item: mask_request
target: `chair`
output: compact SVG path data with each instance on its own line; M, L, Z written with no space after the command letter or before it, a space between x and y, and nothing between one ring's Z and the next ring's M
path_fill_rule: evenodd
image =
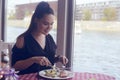
M10 68L11 66L11 61L12 57L11 56L12 52L12 48L14 44L15 43L9 43L0 41L0 54L1 52L0 57L0 67L4 67L6 64L9 64ZM10 63L8 63L8 62L9 62Z

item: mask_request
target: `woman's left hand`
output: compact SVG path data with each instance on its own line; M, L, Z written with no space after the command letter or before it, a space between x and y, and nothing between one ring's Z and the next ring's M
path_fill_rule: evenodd
M68 62L68 58L67 60L66 56L60 56L59 60L62 64L66 65Z

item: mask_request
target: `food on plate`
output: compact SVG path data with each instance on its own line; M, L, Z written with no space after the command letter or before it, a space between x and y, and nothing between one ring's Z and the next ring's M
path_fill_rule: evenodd
M45 71L45 76L51 77L55 77L57 73L56 70L52 69L48 70Z
M59 77L63 78L68 76L68 72L65 71L65 70L61 70L63 71L60 71Z
M59 69L47 69L49 70L44 70L44 74L43 72L44 77L50 78L54 79L52 78L57 79L61 79L72 78L72 74L73 76L72 72L65 70L61 69L63 70Z

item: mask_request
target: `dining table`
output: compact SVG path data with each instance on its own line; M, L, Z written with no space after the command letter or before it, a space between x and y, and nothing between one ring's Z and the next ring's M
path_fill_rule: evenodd
M74 72L74 76L73 77L69 79L64 79L67 80L116 80L115 77L108 75L100 73L96 73L84 72ZM19 75L19 80L55 80L53 79L47 79L40 76L36 73L31 73L29 74ZM56 80L60 80L62 79L58 79Z

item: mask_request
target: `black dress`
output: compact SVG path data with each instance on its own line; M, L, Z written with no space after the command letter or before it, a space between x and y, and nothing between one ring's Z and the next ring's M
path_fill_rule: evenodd
M42 49L40 45L38 43L33 37L30 33L28 36L27 34L24 38L24 47L22 48L17 48L15 44L12 50L13 54L12 55L12 67L16 62L17 61L27 59L31 57L38 56L43 56L47 57L52 64L56 63L55 62L55 59L56 45L53 39L49 33L46 37L45 49ZM19 74L23 74L34 73L45 69L49 69L51 67L42 66L36 63L33 64L29 67L27 69L23 70L20 71Z

